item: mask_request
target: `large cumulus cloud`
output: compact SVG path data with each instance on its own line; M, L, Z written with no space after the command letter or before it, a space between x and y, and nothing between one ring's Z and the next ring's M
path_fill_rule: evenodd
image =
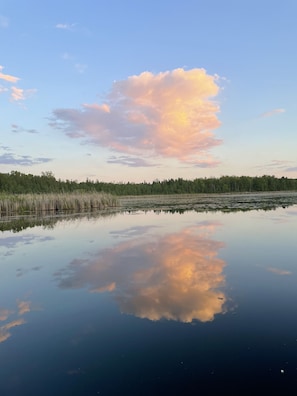
M190 70L176 69L175 70L154 74L150 72L144 72L121 81L116 81L102 103L84 104L78 109L62 108L54 110L50 125L61 130L73 138L81 138L92 144L106 147L122 154L143 155L178 159L179 161L204 166L212 166L217 163L209 155L210 149L222 142L214 136L213 132L220 124L217 115L219 108L218 104L213 100L219 93L218 80L217 76L208 75L204 69L194 69Z

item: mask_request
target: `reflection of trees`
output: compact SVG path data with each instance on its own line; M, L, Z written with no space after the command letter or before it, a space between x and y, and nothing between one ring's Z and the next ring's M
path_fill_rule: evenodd
M143 318L158 320L162 318L190 322L194 319L205 321L213 320L215 314L224 312L225 294L218 288L224 284L223 268L226 263L217 257L218 250L223 247L223 243L210 239L209 234L211 230L211 224L205 224L199 227L185 229L181 232L152 238L148 241L140 238L119 244L115 248L104 251L96 257L89 260L76 260L71 263L66 271L57 274L60 288L77 288L89 285L91 292L112 292L122 311Z
M33 228L39 226L41 226L46 229L51 229L55 227L57 223L64 221L68 221L69 222L81 219L88 219L106 217L110 217L115 216L117 212L115 209L111 210L107 210L96 213L87 213L62 215L34 216L29 215L16 217L9 216L1 217L0 226L0 231L8 231L19 232L28 228Z

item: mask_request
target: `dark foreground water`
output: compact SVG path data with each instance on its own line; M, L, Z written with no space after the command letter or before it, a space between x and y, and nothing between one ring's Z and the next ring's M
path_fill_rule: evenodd
M297 205L270 211L184 213L146 212L119 213L110 217L86 218L60 221L50 225L26 228L21 231L3 231L0 235L0 396L98 395L296 395L297 388Z

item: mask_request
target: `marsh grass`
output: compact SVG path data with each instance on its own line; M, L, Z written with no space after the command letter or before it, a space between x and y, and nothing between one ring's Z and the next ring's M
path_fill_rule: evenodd
M0 194L0 215L3 216L20 214L23 215L28 214L51 213L78 212L82 212L106 209L112 207L116 207L118 204L117 198L109 194L103 193L66 193L56 194Z

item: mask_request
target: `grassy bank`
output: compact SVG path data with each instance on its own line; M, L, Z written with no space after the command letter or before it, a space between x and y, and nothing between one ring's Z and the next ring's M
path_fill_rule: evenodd
M110 194L100 193L64 193L56 194L4 194L0 195L0 215L3 216L21 214L55 213L64 212L81 212L106 209L111 207L115 207L119 204L117 198Z

